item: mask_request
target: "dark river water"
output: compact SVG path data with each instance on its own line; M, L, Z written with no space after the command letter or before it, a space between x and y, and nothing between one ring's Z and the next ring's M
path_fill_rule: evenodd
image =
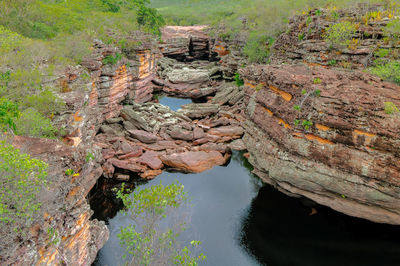
M309 201L289 197L279 192L272 187L261 183L259 179L250 173L251 167L241 153L234 152L230 163L226 166L220 166L199 174L186 174L165 172L154 180L137 185L147 187L162 182L165 186L177 180L182 184L192 201L190 211L191 225L183 235L181 240L187 242L194 239L202 241L201 250L208 258L199 265L229 266L234 265L330 265L334 266L353 265L400 265L400 227L376 224L363 220L347 216ZM121 226L130 224L130 219L117 212L118 206L104 217L101 199L91 203L96 212L94 216L107 221L110 232L110 239L100 251L94 265L123 265L122 256L123 252L117 237ZM311 215L313 207L317 214Z

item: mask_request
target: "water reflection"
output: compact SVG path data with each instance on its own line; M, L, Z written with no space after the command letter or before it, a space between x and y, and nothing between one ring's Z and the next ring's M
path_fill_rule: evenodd
M309 201L289 197L279 192L270 186L261 184L260 179L251 174L252 167L244 157L242 153L234 152L230 163L224 167L216 167L200 174L164 173L154 180L137 185L147 187L160 182L167 185L177 180L185 186L185 190L192 199L192 207L190 211L191 227L183 234L181 239L185 244L194 239L202 241L202 252L207 255L207 260L200 265L273 265L336 265L399 265L400 257L400 227L375 224L338 213ZM115 217L107 219L111 234L110 239L100 253L94 265L122 265L123 250L120 246L117 236L120 226L129 225L129 218L117 213ZM317 213L311 216L313 207Z
M160 104L170 107L171 110L176 111L181 108L182 105L192 103L192 101L191 99L179 98L174 97L170 97L166 95L159 95L157 96Z
M257 197L253 200L247 218L243 221L241 241L242 245L257 258L260 263L267 265L306 265L310 266L331 265L337 266L342 265L400 265L400 227L373 223L360 219L350 217L334 211L326 207L312 205L294 198L289 197L268 186L264 186L259 192ZM317 214L311 215L312 208L316 210Z

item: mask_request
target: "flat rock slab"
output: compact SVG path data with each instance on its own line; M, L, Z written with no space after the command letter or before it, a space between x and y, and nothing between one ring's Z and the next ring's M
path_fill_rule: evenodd
M219 136L242 136L244 133L244 131L242 127L236 126L222 126L224 127L213 128L208 131L209 134Z
M179 153L175 153L168 155L164 155L160 157L160 158L164 164L181 171L192 173L199 173L209 169L216 165L223 165L226 160L220 152L214 151L207 152L203 151L189 151L187 152Z
M145 171L146 167L135 163L135 162L128 160L119 160L115 158L111 159L110 160L111 164L116 167L122 169L127 170L133 172L141 172Z
M156 152L152 151L147 151L139 158L138 162L139 162L149 167L154 170L158 170L162 168L163 167L163 163L162 162L159 158L159 156Z
M131 136L137 139L142 142L147 144L151 144L157 142L158 139L157 136L151 133L141 130L130 130L128 131Z

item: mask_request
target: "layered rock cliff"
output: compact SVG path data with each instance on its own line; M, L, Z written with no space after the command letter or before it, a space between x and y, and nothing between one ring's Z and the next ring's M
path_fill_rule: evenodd
M54 119L54 123L64 131L63 141L21 137L15 137L13 141L14 146L36 158L42 159L49 164L48 179L50 184L42 205L44 213L39 222L31 230L32 236L28 242L15 247L15 251L7 257L1 259L3 264L22 265L91 265L96 257L98 251L107 241L109 233L105 223L90 219L93 213L87 201L87 195L96 183L99 177L103 175L103 168L104 160L101 153L101 149L93 144L94 138L103 122L119 115L122 108L122 101L127 100L135 102L143 102L151 99L154 85L152 81L156 74L156 66L155 61L159 51L152 46L152 39L145 39L141 36L136 36L130 41L137 44L121 49L106 45L99 41L95 42L92 55L84 60L82 64L85 68L69 68L64 76L60 78L62 86L60 96L66 103L66 109Z
M377 48L385 45L379 36L382 32L382 25L386 25L389 18L384 18L379 21L367 21L360 25L357 36L372 36L365 32L375 32L375 37L360 39L358 46L353 49L347 47L340 50L331 49L321 36L326 27L334 22L327 19L328 13L314 11L293 19L287 32L278 39L271 58L272 65L249 66L239 71L245 82L245 96L247 119L245 123L245 132L244 141L251 155L250 162L255 166L255 173L263 179L285 193L295 196L304 196L343 213L381 223L400 224L400 115L395 111L388 110L388 106L400 106L400 87L363 72L340 69L343 63L352 68L362 68L364 61L368 63ZM337 13L345 19L354 18L356 13L351 10ZM329 60L337 60L338 65L332 66ZM362 18L365 13L361 13L357 16ZM300 41L299 33L304 35ZM365 7L365 12L372 10ZM284 62L290 64L275 64ZM397 49L394 45L391 49Z

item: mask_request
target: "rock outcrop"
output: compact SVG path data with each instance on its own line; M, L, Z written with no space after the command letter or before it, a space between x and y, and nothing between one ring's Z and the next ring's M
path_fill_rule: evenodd
M398 113L388 114L384 106L390 103L400 106L400 87L362 72L352 72L299 65L270 65L266 66L250 66L240 71L241 76L245 78L245 97L247 117L244 141L251 155L250 162L255 166L255 173L268 183L289 194L304 196L322 204L349 215L363 218L382 223L400 224L400 117Z
M55 140L42 139L16 136L13 140L13 145L32 156L43 160L49 164L48 171L48 180L49 188L40 195L43 200L42 209L42 215L33 226L30 231L32 238L27 242L20 246L8 257L4 257L0 259L1 264L6 265L58 265L62 264L85 265L91 265L95 258L99 249L103 246L108 239L109 232L104 222L90 219L93 212L85 198L102 173L99 161L98 151L93 150L93 159L88 163L84 162L88 150L71 147ZM66 175L66 169L73 169L76 174Z
M293 17L290 21L286 32L277 39L272 48L272 53L270 60L272 64L290 63L294 64L304 62L310 65L318 65L332 68L363 69L374 64L385 62L389 57L393 60L400 60L399 52L400 48L398 42L389 40L384 34L384 28L393 18L393 11L389 9L385 9L383 5L374 5L360 4L352 8L333 11L335 10L318 9L312 10L305 14ZM338 46L330 43L325 40L324 35L328 27L340 22L347 22L353 25L355 31L349 40L343 40L343 44ZM343 26L341 30L344 31L350 26ZM380 55L379 51L385 54L384 58Z
M197 99L213 94L217 93L219 83L218 81L221 77L221 71L219 67L216 63L205 61L199 61L188 63L183 63L170 58L163 58L158 61L158 69L157 71L159 78L163 80L157 82L162 86L161 90L170 95L173 95L181 97Z
M204 25L202 26L167 26L162 29L162 40L164 44L161 45L161 50L164 56L176 59L180 61L207 60L209 60L211 55L210 52L210 38L204 31L209 27Z
M96 136L95 146L101 148L103 157L106 161L103 165L104 177L118 179L122 171L134 177L138 175L143 178L150 179L161 173L160 169L172 168L187 172L199 172L209 169L215 165L220 165L225 163L229 157L231 149L243 149L243 145L237 142L229 147L231 141L241 139L244 133L240 125L244 119L243 102L238 101L231 105L227 104L223 105L209 103L184 105L182 109L177 112L171 111L168 107L155 103L137 104L133 102L124 106L119 118L107 120L103 127L109 128Z
M122 153L106 164L99 147L92 145L98 131L119 134L119 128L103 124L106 120L112 125L124 119L118 117L123 109L122 102L128 100L141 103L152 99L153 88L158 86L152 82L156 75L156 66L155 59L159 56L157 46L153 47L152 37L142 34L137 36L133 34L123 49L118 48L96 41L93 47L93 53L81 63L83 67L70 68L66 72L65 77L61 79L62 88L59 97L65 101L66 109L54 118L54 124L64 131L63 143L58 141L16 137L13 144L34 157L42 159L49 163L49 177L52 181L50 189L53 194L42 205L46 211L42 224L35 228L35 235L30 242L15 249L18 250L8 258L4 258L6 264L25 265L55 265L59 264L78 265L92 265L98 251L108 239L108 230L104 223L96 220L90 220L92 214L86 198L90 190L96 183L100 176L109 174L110 169L117 167L126 168L137 171L136 165L127 165L126 160L139 157L143 163L152 169L160 167L157 161L149 154L135 147L131 149L126 145L121 147ZM51 228L57 238L50 239L46 230ZM71 169L76 175L66 176L66 169Z

